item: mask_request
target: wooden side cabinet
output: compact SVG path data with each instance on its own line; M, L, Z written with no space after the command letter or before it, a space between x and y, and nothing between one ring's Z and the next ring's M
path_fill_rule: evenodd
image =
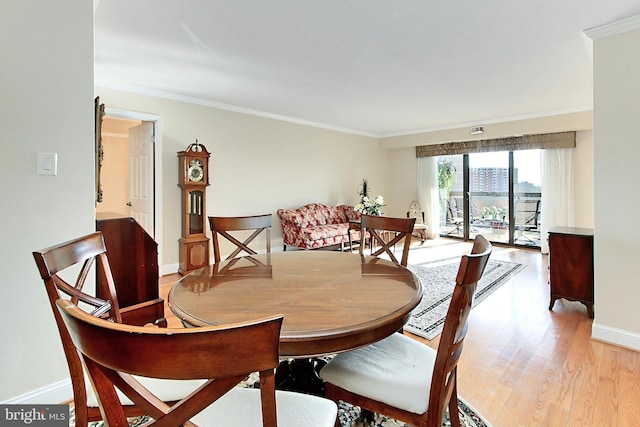
M113 213L96 213L96 230L102 232L116 289L119 304L124 323L138 325L143 325L149 323L166 326L166 320L164 316L164 301L159 295L158 243L132 218ZM102 269L98 263L97 270L97 283L104 282L105 278ZM96 286L96 296L105 299L107 296L100 293L101 286Z
M587 307L587 311L590 318L594 318L594 273L593 250L593 238L594 234L592 229L565 227L553 227L548 230L549 238L549 270L550 300L549 311L553 308L555 301L560 298L581 302Z

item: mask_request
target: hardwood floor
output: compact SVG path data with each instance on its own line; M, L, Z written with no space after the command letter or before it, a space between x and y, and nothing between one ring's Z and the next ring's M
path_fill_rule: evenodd
M580 303L558 300L552 312L548 310L549 298L547 256L535 250L495 246L491 258L523 263L528 266L471 311L469 329L459 368L458 390L461 397L477 410L494 426L640 426L640 353L590 339L592 320L588 318L586 308ZM451 239L436 239L413 247L409 256L410 264L466 253L470 250L471 244ZM162 277L160 281L161 296L166 299L169 288L180 278L177 274ZM181 327L179 323L167 308L166 313L170 326ZM429 341L414 337L435 348L439 339ZM594 309L597 317L597 301Z

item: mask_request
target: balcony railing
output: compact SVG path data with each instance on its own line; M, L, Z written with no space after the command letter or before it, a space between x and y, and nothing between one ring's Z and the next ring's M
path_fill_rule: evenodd
M463 196L461 192L452 192L448 206L441 206L441 235L459 237L464 237L465 222L469 226L469 238L473 239L476 235L481 234L493 242L540 247L540 229L541 193L515 193L513 204L513 216L510 212L509 192L469 192L469 220L465 221L465 214L463 210Z

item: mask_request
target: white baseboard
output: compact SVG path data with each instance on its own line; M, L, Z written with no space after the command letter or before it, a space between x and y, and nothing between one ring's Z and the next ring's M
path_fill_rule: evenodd
M2 404L58 404L67 402L73 400L73 392L70 379L66 379L28 392L2 402Z
M177 263L173 263L175 264L164 265L161 267L160 272L160 276L168 275L177 273L179 268L179 264Z
M602 325L594 322L592 326L592 338L601 341L638 351L640 351L640 334L620 329Z

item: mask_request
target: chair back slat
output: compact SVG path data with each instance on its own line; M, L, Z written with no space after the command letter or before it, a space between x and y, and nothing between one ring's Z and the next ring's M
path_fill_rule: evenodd
M90 373L103 407L107 408L105 415L108 423L113 426L122 421L122 412L117 408L120 404L112 390L115 385L155 420L148 425L181 425L230 390L252 372L260 372L260 387L264 386L263 419L265 426L275 426L275 382L273 374L279 363L279 339L283 318L282 314L254 321L228 325L180 329L146 327L118 324L92 317L68 301L59 300L57 307L75 346L82 355ZM208 379L203 385L174 406L168 406L144 389L131 375L169 379Z
M457 387L457 367L463 348L463 344L468 328L468 319L478 281L482 276L493 247L483 235L477 235L471 253L461 257L451 299L444 323L443 331L436 351L404 334L395 334L368 347L337 355L321 370L320 375L325 381L326 396L337 402L347 402L366 411L379 413L411 425L425 427L438 427L443 425L446 410L452 426L460 426ZM390 388L412 396L400 399L387 393ZM419 390L412 384L425 384ZM362 390L362 384L367 384L366 390ZM421 380L418 375L426 375Z
M424 224L425 222L425 217L424 212L417 201L412 201L409 207L409 209L407 213L407 217L410 218L416 218L416 224Z
M59 332L70 373L74 399L76 421L78 425L86 425L90 419L94 420L101 419L96 407L92 413L96 415L91 417L87 404L87 392L83 365L66 327L56 306L56 301L67 296L71 304L77 305L81 302L93 307L91 314L97 316L107 316L115 322L123 322L106 254L106 249L101 231L91 234L40 250L33 252L33 256L44 284ZM102 295L109 295L107 299L98 298L84 291L84 286L92 266L97 263L102 265L106 279L106 286L102 291ZM60 275L68 273L77 275L72 285ZM76 273L74 267L81 265L80 271Z
M252 255L258 254L255 250L249 247L250 243L263 232L265 233L266 249L266 253L271 253L271 238L272 214L238 217L220 217L212 216L208 217L213 239L214 260L217 264L221 259L220 236L237 246L226 259L231 259L236 257L242 252ZM255 231L241 242L232 232L239 232L253 230Z
M411 239L416 218L398 218L382 216L374 216L363 214L361 217L361 231L362 235L370 234L370 239L372 250L371 256L378 256L384 253L388 255L393 262L406 266L408 262L408 257ZM403 243L401 262L396 257L393 249L397 243ZM360 239L360 254L364 255L365 239ZM378 245L381 246L374 250L373 247ZM386 233L385 237L382 233Z
M461 257L454 290L445 320L444 327L439 344L433 374L429 399L429 411L432 418L441 420L448 404L457 382L457 365L462 351L463 343L468 327L468 318L473 302L478 282L482 276L492 251L492 245L483 235L476 235L471 253Z

